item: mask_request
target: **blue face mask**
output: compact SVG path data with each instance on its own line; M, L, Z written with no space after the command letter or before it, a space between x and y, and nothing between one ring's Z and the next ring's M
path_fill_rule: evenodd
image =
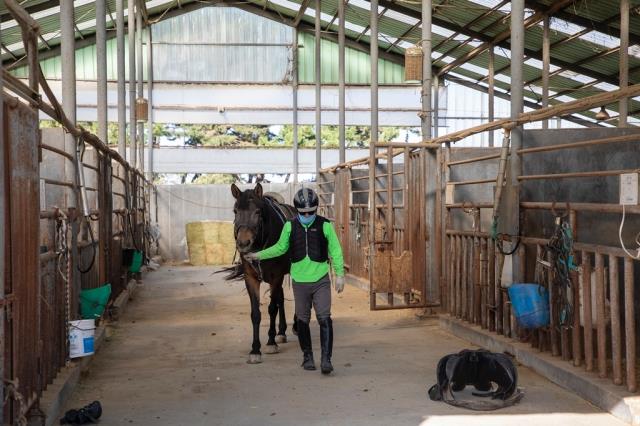
M308 225L311 223L312 223L316 216L315 212L313 215L306 216L301 214L298 214L299 221L304 225Z

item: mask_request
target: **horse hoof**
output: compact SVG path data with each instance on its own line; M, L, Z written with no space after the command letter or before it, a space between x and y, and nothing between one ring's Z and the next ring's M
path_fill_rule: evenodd
M286 335L277 335L275 338L276 343L280 344L281 343L285 343L287 342L287 338Z
M274 344L275 345L266 345L264 352L267 354L274 354L279 353L279 348L278 346Z
M261 354L250 354L248 360L247 359L247 364L257 364L262 363L262 361Z

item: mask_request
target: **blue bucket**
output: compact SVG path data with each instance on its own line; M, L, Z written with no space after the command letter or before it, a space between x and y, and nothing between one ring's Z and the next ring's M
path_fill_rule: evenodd
M549 297L548 290L540 285L526 283L524 284L512 284L508 290L510 299L518 324L522 327L528 329L534 329L546 326L550 323Z

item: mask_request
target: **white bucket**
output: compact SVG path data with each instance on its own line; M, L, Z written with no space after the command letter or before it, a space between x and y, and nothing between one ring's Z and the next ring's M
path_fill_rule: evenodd
M70 321L69 326L69 334L70 358L74 358L92 355L94 352L94 343L95 321L94 319L88 319L86 320Z

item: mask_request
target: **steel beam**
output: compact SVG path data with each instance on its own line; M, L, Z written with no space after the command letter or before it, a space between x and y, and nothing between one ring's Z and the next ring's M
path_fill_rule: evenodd
M153 55L152 32L152 26L149 24L147 34L147 77L148 121L148 143L147 178L150 181L153 177L153 158L154 140L153 136L154 120L153 95Z
M106 37L106 0L96 0L96 53L97 59L96 63L97 81L97 116L98 132L97 136L106 144L108 144L108 132L107 128L108 124L107 93L107 60Z
M60 7L61 48L62 86L62 106L64 113L74 126L76 123L76 86L75 63L75 37L74 14L73 0L61 0ZM76 156L76 146L75 137L70 133L65 133L65 151L69 154ZM67 181L76 182L76 175L75 165L68 161L64 161L65 174ZM72 197L67 200L67 207L74 207L78 205L78 201L76 197Z
M476 84L477 83L449 75L448 75L443 77L449 81L484 93L488 93L488 88L484 86ZM561 118L567 121L575 123L586 127L597 128L603 127L602 125L571 115ZM507 93L499 91L495 91L494 94L495 97L509 101L511 100L511 96ZM534 102L525 100L524 105L529 108L536 110L542 108L540 105Z
M377 152L376 147L376 143L378 140L378 0L370 0L370 41L371 85L370 89L371 103L371 123L369 147L369 173L368 177L369 219L368 225L369 253L368 272L370 287L370 307L372 310L375 305L375 292L374 273L375 235L377 210L376 205L376 156Z
M466 24L465 24L463 28L469 28L473 25L485 18L498 11L502 7L511 0L504 0L498 4L494 7L488 10L476 18ZM459 31L454 33L433 47L434 52L436 50L448 42L454 40L456 36L460 35ZM442 56L439 58L435 61L441 60ZM503 19L502 15L499 19ZM469 41L473 40L469 37Z
M315 112L315 130L316 152L316 182L319 178L318 173L322 167L321 154L321 143L322 139L321 118L321 49L321 0L315 0Z
M628 58L629 38L629 0L620 0L620 32L619 77L619 87L623 88L628 86L629 78L629 62ZM629 105L628 98L622 98L619 103L619 114L618 127L627 127L627 120Z
M297 28L301 21L309 5L311 0L303 0L303 1L293 21L293 22L292 26Z
M511 34L510 30L506 30L493 37L490 41L486 42L450 63L441 68L439 74L443 74L459 66L464 63L469 61L476 57L486 50L491 46L504 41L508 39ZM565 8L576 0L561 0L553 3L545 13L541 12L538 12L525 20L522 21L525 29L533 26L540 22L546 14L552 14L557 11L561 10ZM511 15L513 23L513 9ZM511 43L513 46L513 38L511 38Z
M134 0L128 0L128 29L129 69L129 156L128 161L132 167L137 168L136 124L136 112L135 108L136 98L136 70L135 37L135 5Z
M143 33L142 26L143 17L141 11L139 10L136 16L136 53L137 65L136 63L137 71L137 98L144 98L143 48L142 50L143 45L142 41ZM138 169L144 174L144 147L145 143L144 130L144 122L136 122L138 136L138 140L137 144L138 148Z
M511 119L517 118L524 110L523 72L525 27L524 10L524 0L512 0L511 5L511 107ZM520 234L519 213L519 186L518 177L522 174L521 157L517 152L522 148L522 125L511 130L511 150L512 154L509 159L510 170L508 174L510 180L507 195L506 209L509 213L507 217L508 234L516 236ZM520 256L515 253L512 257L512 282L523 282Z
M495 56L494 47L492 46L489 50L488 78L488 120L492 122L495 118ZM489 131L488 143L489 147L494 147L494 131Z
M299 166L299 154L298 150L299 146L298 127L298 81L299 77L298 72L299 72L298 61L299 61L298 54L298 29L295 27L292 28L293 34L293 47L292 51L293 57L292 100L292 116L293 138L292 145L293 143L293 180L294 184L298 184Z
M7 266L7 257L5 250L9 245L7 228L8 214L8 191L6 179L7 173L3 172L0 175L0 276L0 342L5 342L4 326L5 312L5 297L4 293L8 278L4 275L10 270ZM7 143L0 143L0 168L7 171L7 160L8 154L5 154ZM0 131L4 132L4 96L0 96ZM4 356L5 352L3 344L3 350L0 350L0 377L5 377L4 367L5 363ZM4 86L3 73L0 72L0 93L4 93ZM0 401L4 401L4 386L0 386ZM4 403L0 405L0 419L4 419Z
M617 22L620 15L617 14L601 22L594 21L593 19L570 13L566 11L560 10L553 13L554 17L561 19L565 21L579 25L583 27L598 31L602 33L611 35L620 38L621 34L619 29L611 24ZM536 0L526 0L525 2L528 8L538 11L544 11L548 9L548 5ZM640 36L634 34L630 34L630 42L633 44L640 44Z
M549 29L550 19L548 15L544 17L543 24L542 56L543 57L542 76L542 98L541 103L543 107L548 107L549 87L550 52L550 38ZM542 120L542 129L548 129L548 120Z
M427 235L426 262L427 293L426 298L427 302L436 302L440 296L440 281L441 235L438 228L439 207L437 203L437 194L440 181L440 167L438 163L437 150L422 149L426 174L426 178L424 182L425 198L425 211L424 215ZM422 141L432 138L433 133L432 128L433 122L432 89L432 0L422 0L422 29L423 71L422 88Z
M125 76L125 54L124 31L124 0L116 0L116 26L117 48L117 67L118 117L118 152L122 157L126 159L126 99Z
M338 37L339 41L338 45L339 55L339 65L338 69L339 85L339 146L340 153L339 158L340 163L345 163L345 157L346 134L345 129L345 99L346 101L345 92L345 0L338 0L339 3L338 8L339 30Z

